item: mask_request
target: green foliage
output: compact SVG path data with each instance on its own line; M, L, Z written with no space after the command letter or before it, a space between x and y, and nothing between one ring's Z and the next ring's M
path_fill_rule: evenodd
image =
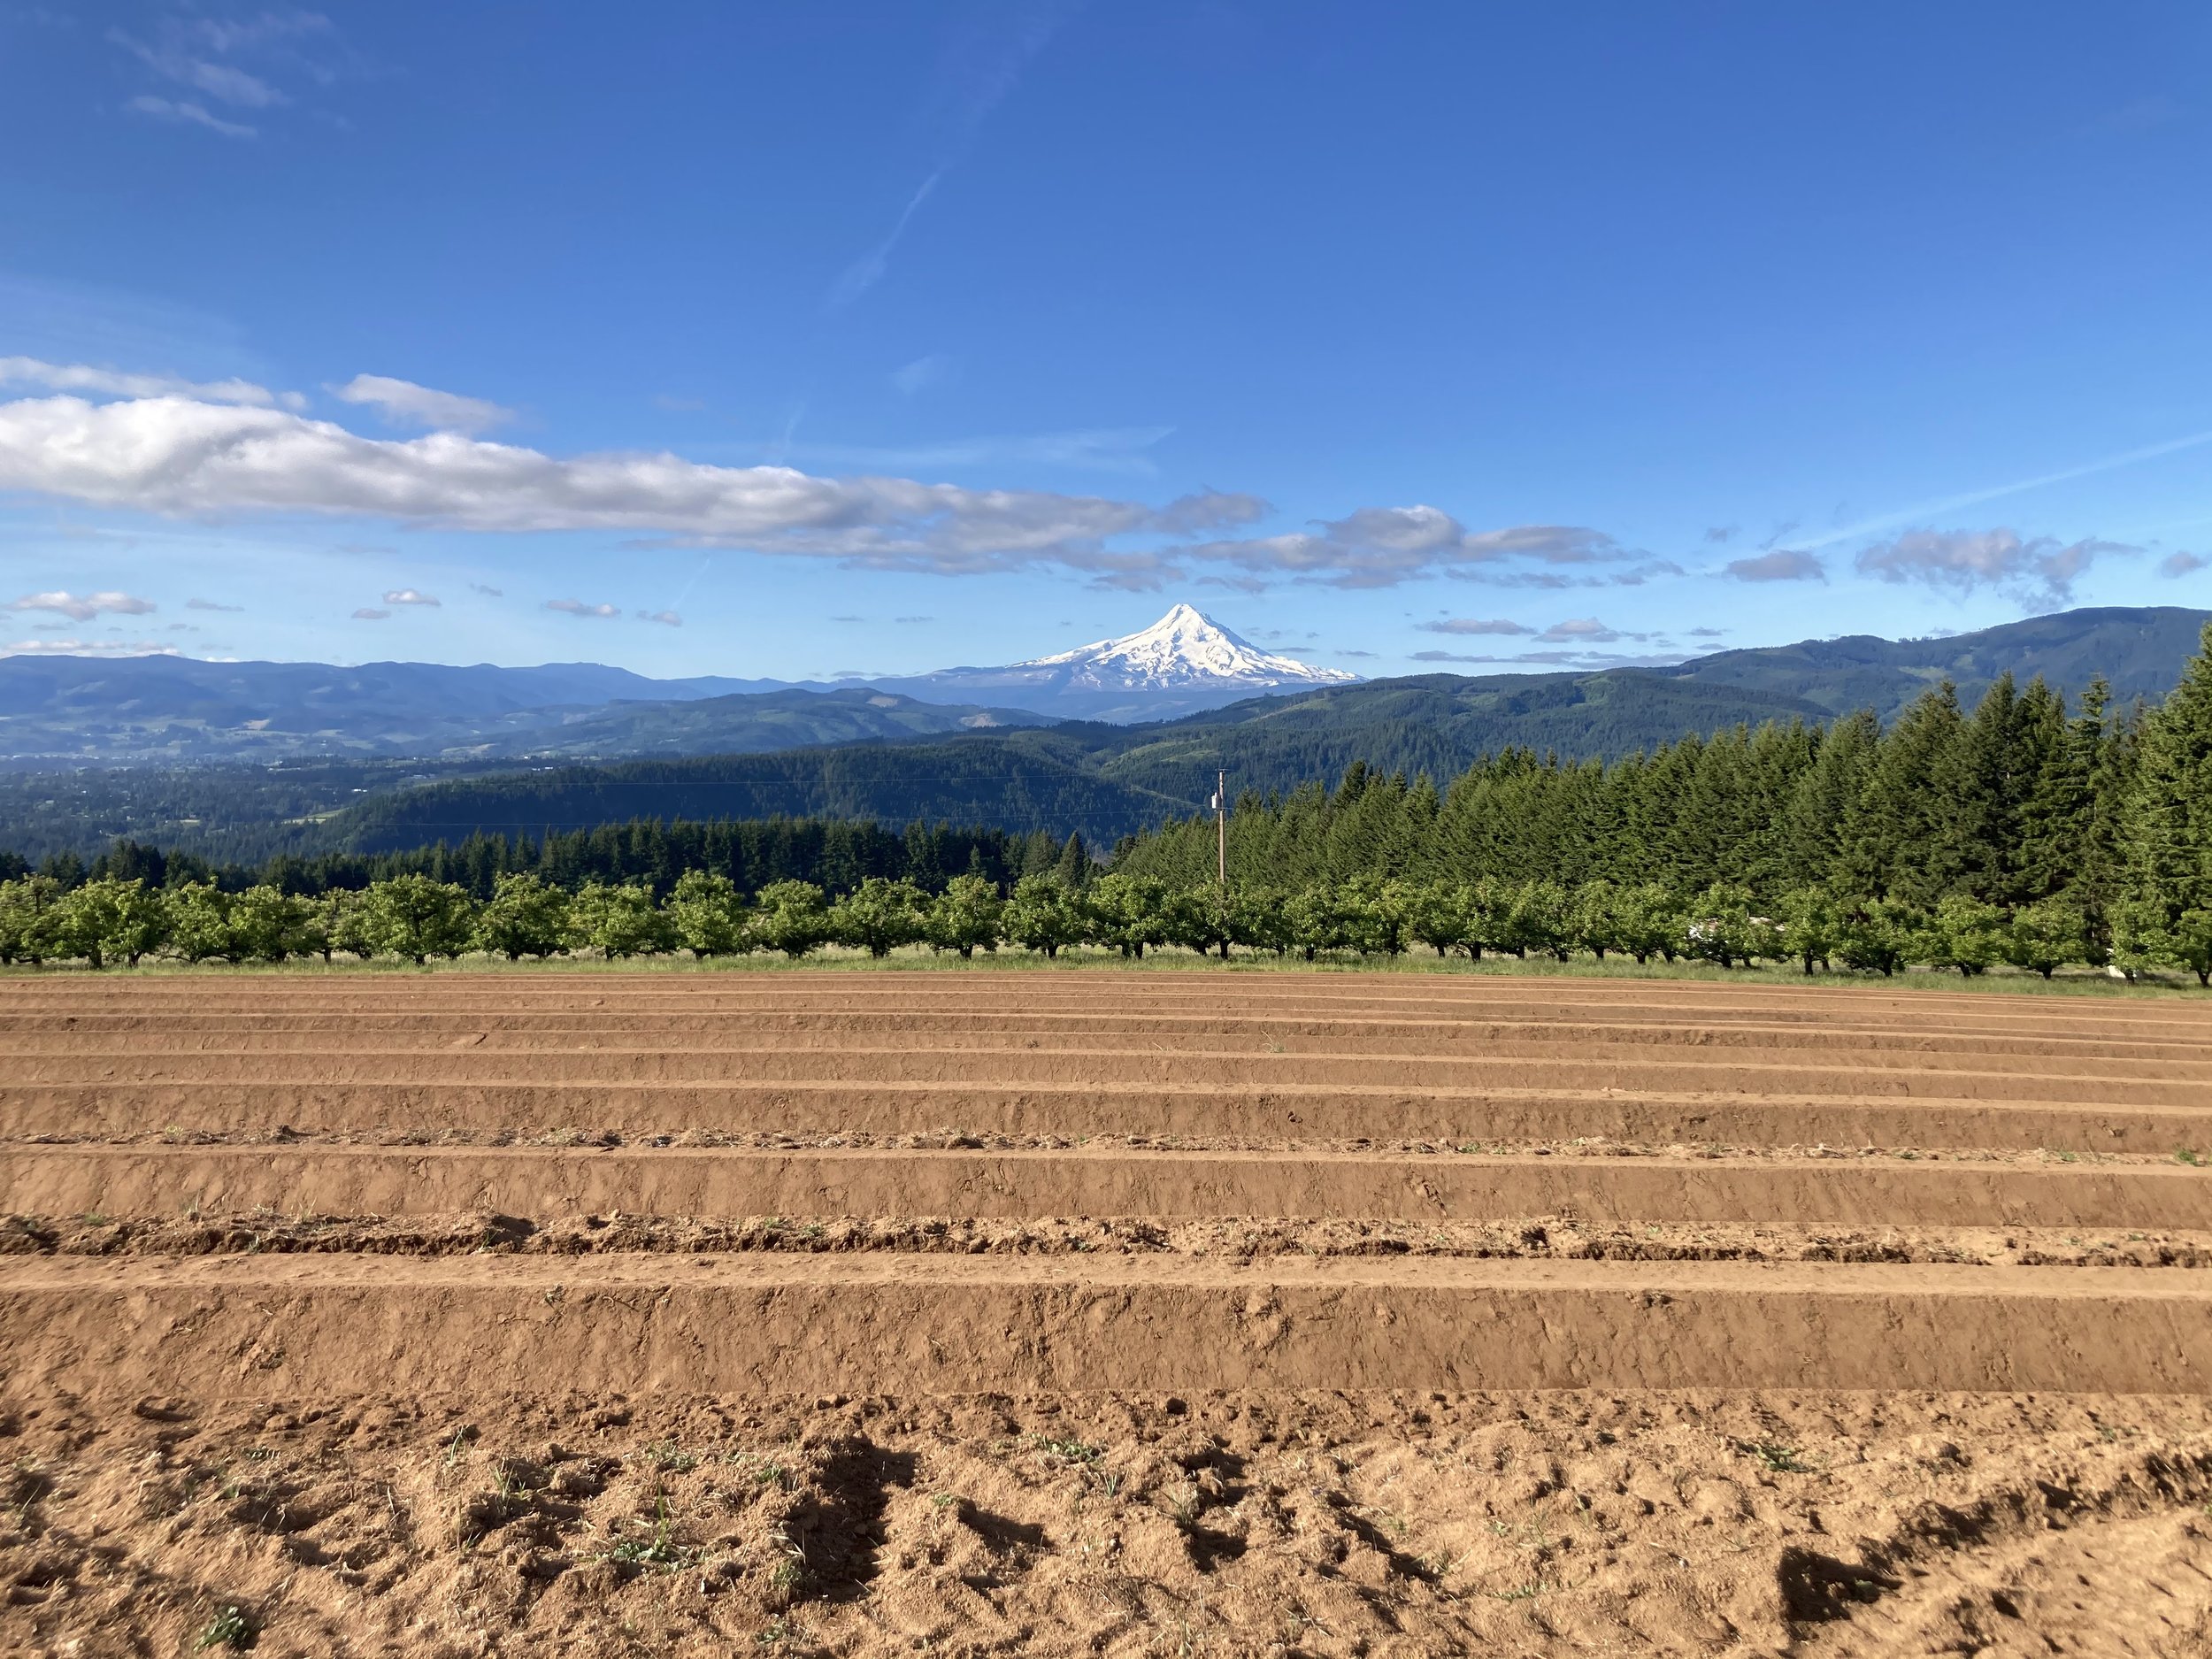
M243 958L243 945L232 925L233 896L206 882L193 882L171 890L168 895L170 950L188 964L217 959L236 962Z
M233 902L229 920L234 945L241 959L275 963L311 952L317 934L317 908L312 901L264 883L248 889Z
M457 956L468 948L474 921L474 908L466 892L456 884L437 882L423 875L404 875L373 884L363 896L360 920L360 941L369 953L399 955L420 966L431 956Z
M123 880L111 877L88 881L59 898L53 932L58 954L81 958L96 971L108 960L119 959L134 967L145 955L160 948L170 932L170 913L160 894L149 891L142 879Z
M2056 969L2070 963L2091 959L2089 919L2081 906L2067 896L2043 899L2017 910L2005 926L2001 954L2005 962L2050 979Z
M1088 920L1079 895L1055 874L1025 876L1016 886L1002 918L1007 938L1019 948L1056 957L1061 949L1083 942L1088 933Z
M1858 900L1839 906L1835 926L1835 957L1851 970L1878 972L1887 978L1905 965L1924 929L1920 916L1909 906L1878 898Z
M676 882L666 907L676 942L692 952L695 960L744 950L744 899L731 879L719 872L688 869Z
M1752 897L1747 889L1735 884L1716 883L1693 901L1688 907L1684 932L1686 955L1714 963L1724 969L1751 963L1755 956L1780 949L1771 922L1754 916Z
M2008 941L2007 918L1998 907L1962 893L1952 893L1940 899L1924 935L1920 956L1935 965L1957 968L1963 976L1983 973L1993 963L2002 958Z
M954 878L928 910L925 937L933 949L956 952L964 957L972 957L977 948L995 949L1000 940L1002 904L993 884L979 875L967 874Z
M1780 905L1778 947L1783 954L1801 963L1805 974L1813 974L1816 964L1824 970L1840 946L1841 918L1830 893L1817 885L1792 888Z
M872 956L881 958L895 949L923 939L931 921L929 895L911 881L868 877L858 888L837 900L830 910L833 934L840 943L866 949Z
M572 948L595 948L609 961L672 949L677 942L677 931L671 918L657 905L650 889L641 884L611 885L591 881L579 890L569 903L566 940Z
M1167 884L1156 877L1117 872L1094 880L1085 897L1092 926L1092 939L1118 949L1125 956L1141 957L1147 947L1166 942Z
M0 964L40 963L60 953L64 947L61 933L64 919L58 907L63 892L59 882L50 877L34 874L0 882Z
M478 910L473 937L474 948L516 961L526 956L545 958L566 949L570 927L571 895L529 872L511 872L498 876L492 896Z
M771 884L757 894L756 908L747 920L746 939L749 947L780 951L795 961L832 937L831 918L823 889L808 881L787 880Z

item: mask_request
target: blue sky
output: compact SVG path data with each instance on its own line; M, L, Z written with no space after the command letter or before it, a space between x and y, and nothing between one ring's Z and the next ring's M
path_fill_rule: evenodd
M1348 4L1245 0L545 6L0 4L0 645L333 660L605 660L654 672L806 677L1001 661L1134 628L1185 598L1263 643L1368 673L1602 663L1840 633L1957 631L2073 603L2212 603L2211 12L2192 5Z

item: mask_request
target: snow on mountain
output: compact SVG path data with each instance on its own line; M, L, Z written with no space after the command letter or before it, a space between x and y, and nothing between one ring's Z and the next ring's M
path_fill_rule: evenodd
M1344 671L1311 666L1287 657L1264 652L1186 603L1178 603L1156 624L1141 631L1011 665L1018 670L1066 668L1065 682L1102 688L1179 687L1233 680L1239 688L1346 682L1357 677Z
M1173 718L1271 692L1313 688L1353 681L1359 677L1341 670L1321 668L1259 649L1186 603L1178 603L1153 626L1136 633L999 667L962 667L927 675L873 682L921 698L985 700L1067 718L1126 722Z

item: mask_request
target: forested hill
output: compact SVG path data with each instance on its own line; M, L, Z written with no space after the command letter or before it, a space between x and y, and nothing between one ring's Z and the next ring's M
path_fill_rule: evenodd
M636 819L746 819L787 817L987 825L1015 833L1045 831L1110 840L1192 809L1191 797L1162 795L1101 774L1087 740L1111 728L1079 727L959 737L917 744L861 743L761 755L576 765L434 783L373 798L334 817L300 847L371 852L459 841L473 833L534 836Z
M1970 707L1996 674L2009 669L2023 686L2038 672L2070 699L2098 672L2110 680L2116 707L2160 697L2177 679L2208 613L2165 608L2072 611L1939 641L1843 639L1720 654L1674 667L1475 677L1436 673L1261 697L1169 723L900 735L916 716L969 715L914 704L883 710L860 691L810 697L808 707L887 721L883 740L670 759L584 762L520 771L520 763L317 763L0 775L0 844L37 859L68 849L90 856L119 834L249 863L279 853L388 849L465 838L473 831L532 834L628 820L806 816L993 826L1014 832L1079 833L1096 845L1200 807L1225 769L1233 794L1285 794L1313 780L1333 782L1356 761L1381 772L1451 779L1484 757L1512 749L1610 761L1699 734L1772 722L1824 724L1838 712L1869 707L1886 721L1947 673ZM744 713L752 731L776 696L618 705L652 747L687 746L725 706Z
M2081 608L1948 637L1897 641L1859 635L1718 653L1651 673L1709 685L1803 698L1832 715L1870 708L1886 721L1929 687L1947 677L1966 703L1974 703L2000 674L2008 671L2022 686L2039 676L2054 689L2075 695L2097 676L2106 679L2116 703L2159 699L2175 683L2211 612L2182 607Z
M1381 772L1454 776L1483 755L1515 746L1615 757L1686 735L1776 720L1824 720L1825 711L1802 699L1621 673L1504 678L1501 683L1433 676L1326 689L1301 696L1268 698L1169 724L1141 727L1071 723L1047 730L978 733L913 743L862 743L669 761L602 763L454 780L369 799L327 821L311 844L370 853L475 833L536 834L634 818L818 817L981 824L1024 833L1041 829L1104 843L1198 807L1225 769L1235 792L1285 793L1315 779L1334 779L1356 760Z

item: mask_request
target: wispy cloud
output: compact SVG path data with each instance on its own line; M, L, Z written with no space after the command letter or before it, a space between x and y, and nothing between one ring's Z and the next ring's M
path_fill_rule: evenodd
M1536 630L1524 624L1508 619L1458 618L1455 618L1421 623L1417 626L1423 631L1454 635L1521 635L1533 634Z
M2065 544L2050 536L2024 539L2012 529L2001 527L1982 532L1915 530L1863 549L1855 559L1858 572L1893 583L1916 583L1962 595L1985 588L2003 589L2031 603L2061 603L2070 598L2074 581L2100 557L2139 554L2142 549L2127 544L2089 538Z
M20 641L0 645L0 655L31 655L179 656L177 646L165 642L115 639L99 640L64 638L57 639Z
M382 603L388 605L404 606L439 607L442 602L434 596L410 588L387 591L382 596Z
M635 613L637 619L673 627L681 627L684 619L672 609L650 612L641 610Z
M1758 556L1731 561L1724 567L1724 574L1737 580L1755 583L1782 581L1827 580L1825 566L1813 554L1788 549L1778 549Z
M183 13L159 18L147 33L111 27L104 38L157 80L178 89L177 96L145 93L128 99L126 109L158 119L198 126L234 138L254 138L258 129L246 121L214 114L209 104L265 116L296 104L295 96L276 81L279 74L326 88L354 65L328 16L306 10L269 7L250 16L227 19Z
M329 388L334 396L349 403L373 407L393 424L472 434L514 419L513 411L488 401L438 390L401 379L359 373L345 384Z
M908 200L886 236L844 271L833 283L826 302L826 308L833 311L849 305L881 280L887 268L889 259L919 208L938 186L942 172L934 172L926 177Z
M2161 574L2169 578L2179 578L2204 568L2212 561L2202 556L2185 550L2173 553L2162 561L2159 567Z
M1813 537L1791 539L1786 545L1799 550L1815 550L1903 526L1919 523L2010 495L2149 461L2212 442L2212 430L2202 431L2062 469L1916 505L1844 526Z
M369 621L382 621L389 618L391 612L388 610L371 607L362 607L355 610L351 614L351 619Z
M197 597L188 598L185 608L189 611L221 612L241 612L244 610L243 606L218 603Z
M472 581L469 585L471 591L481 595L496 598L504 597L503 589L495 587Z
M1346 588L1386 588L1421 577L1441 574L1490 580L1504 574L1515 563L1577 566L1635 557L1604 533L1581 526L1532 525L1471 532L1451 515L1431 505L1361 509L1339 520L1319 522L1314 531L1236 541L1212 541L1179 551L1194 563L1229 566L1256 581L1291 579Z
M571 598L546 601L543 609L582 618L612 619L620 618L622 611L618 606L607 603L591 603Z
M250 140L258 136L258 129L251 124L231 120L213 114L202 104L190 100L174 100L154 95L139 95L130 99L125 107L134 113L172 123L197 126L227 137Z
M8 603L4 608L17 612L37 611L56 612L80 623L102 614L140 615L154 612L157 606L144 598L118 591L105 591L79 595L65 590L25 595Z
M136 398L178 396L214 403L232 403L267 407L281 403L296 409L305 403L296 394L278 394L257 384L235 378L212 382L195 382L169 375L125 372L85 365L60 365L19 356L0 357L0 386L30 386L52 391Z

